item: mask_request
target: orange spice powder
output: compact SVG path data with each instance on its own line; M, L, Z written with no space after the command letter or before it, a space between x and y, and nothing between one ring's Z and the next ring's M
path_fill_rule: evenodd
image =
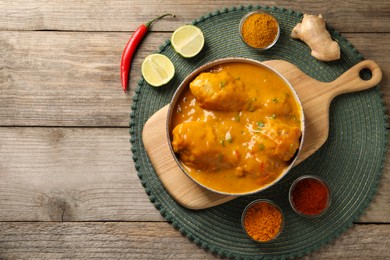
M245 42L249 45L256 48L262 48L266 47L272 43L275 39L277 35L278 31L278 27L277 22L273 17L267 14L261 13L256 13L251 15L243 22L241 30L242 36Z
M244 217L244 227L250 237L251 236L254 240L265 242L270 240L274 238L279 232L281 228L282 222L282 215L280 211L272 205L266 202L260 202L255 204L248 208Z

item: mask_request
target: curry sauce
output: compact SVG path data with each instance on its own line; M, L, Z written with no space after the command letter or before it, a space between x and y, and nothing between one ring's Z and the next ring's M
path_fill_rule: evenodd
M203 185L217 191L225 193L245 193L257 190L271 183L279 177L294 157L300 145L301 129L301 109L289 87L277 74L270 70L253 64L237 62L220 65L207 72L203 72L191 82L189 87L182 95L175 108L172 124L172 146L189 175Z

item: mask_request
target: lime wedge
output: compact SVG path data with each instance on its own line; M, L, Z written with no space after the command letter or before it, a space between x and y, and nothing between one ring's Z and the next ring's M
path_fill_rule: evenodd
M147 82L154 87L158 87L166 84L173 78L175 73L175 69L173 64L169 58L164 55L160 54L151 54L146 57L143 62L141 67L142 75Z
M202 32L198 27L191 25L184 25L175 30L171 37L171 43L176 52L186 58L194 57L196 55L201 51L204 45L204 36Z

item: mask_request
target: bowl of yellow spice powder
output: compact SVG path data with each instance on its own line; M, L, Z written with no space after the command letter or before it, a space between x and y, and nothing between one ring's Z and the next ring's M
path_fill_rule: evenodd
M269 242L277 238L282 231L284 224L284 217L280 207L273 202L269 200L263 199L259 199L252 202L244 209L241 220L242 225L245 232L250 238L257 242Z
M280 27L278 22L276 18L267 12L260 10L257 11L249 12L241 19L240 26L240 34L243 41L245 43L249 46L258 50L266 50L274 46L278 39L280 34Z

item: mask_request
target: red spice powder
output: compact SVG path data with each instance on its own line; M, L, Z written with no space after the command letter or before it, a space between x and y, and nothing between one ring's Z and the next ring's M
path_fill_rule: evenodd
M327 205L329 195L326 186L321 182L315 179L302 179L297 183L295 187L292 191L292 200L294 205L297 210L304 214L309 215L317 215L321 213L325 209Z

